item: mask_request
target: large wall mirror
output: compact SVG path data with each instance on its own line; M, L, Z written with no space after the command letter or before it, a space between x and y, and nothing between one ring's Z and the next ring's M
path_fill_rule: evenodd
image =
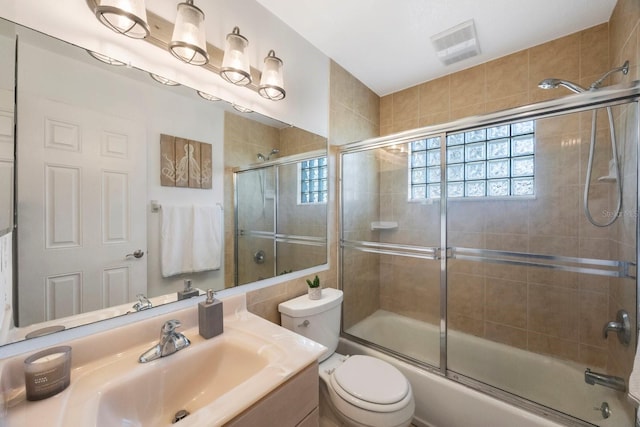
M116 63L107 58L2 20L1 49L15 44L17 34L16 143L16 223L13 277L14 287L5 291L12 302L12 326L1 344L23 339L29 334L71 327L115 316L132 314L141 294L154 306L174 301L187 278L195 288L219 290L327 263L327 211L322 199L310 204L304 203L305 168L326 161L327 139L255 113L240 113L224 100L209 100L188 87L161 83L147 72ZM161 236L164 209L185 205L221 207L220 269L163 277ZM212 145L212 188L184 188L161 186L161 134ZM245 243L235 237L252 227L237 225L238 205L262 206L258 216L270 218L275 227L271 232L269 258L279 263L270 274L243 271L258 264L237 257ZM238 179L239 172L255 173L258 179ZM249 244L246 252L254 254L260 250ZM4 199L0 203L3 212L10 207ZM242 196L234 190L242 180Z

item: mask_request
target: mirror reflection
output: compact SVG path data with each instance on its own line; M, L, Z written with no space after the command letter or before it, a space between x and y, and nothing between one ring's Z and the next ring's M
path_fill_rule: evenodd
M326 263L326 204L317 202L304 205L301 201L301 164L326 158L326 139L255 113L241 115L223 101L209 101L185 86L165 86L150 78L148 73L119 64L111 65L97 60L82 49L18 26L17 87L16 197L17 219L15 263L12 316L14 326L5 342L23 339L27 334L52 325L75 326L135 311L135 307L148 307L176 300L187 279L199 292L211 288L217 290ZM162 277L162 236L169 209L188 206L222 207L223 219L217 252L221 258L217 268ZM233 174L251 170L263 179L242 180L242 204L264 207L259 214L271 220L268 260L275 265L271 274L242 271L246 266L235 257L243 242L233 243L237 228ZM161 185L161 134L206 144L211 148L211 188L168 187ZM197 158L192 148L189 162Z
M235 283L243 284L303 269L326 262L327 180L327 157L323 149L300 156L295 156L287 162L263 167L256 167L236 172L235 179L236 216L235 241L236 248L235 257L237 265ZM279 149L272 149L271 155L279 154Z

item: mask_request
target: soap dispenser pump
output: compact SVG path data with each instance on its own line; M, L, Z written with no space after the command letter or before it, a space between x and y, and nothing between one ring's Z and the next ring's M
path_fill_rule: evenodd
M204 338L208 339L223 333L223 304L220 300L216 299L212 289L208 289L206 300L198 304L199 334Z
M178 300L182 300L190 298L194 296L198 296L199 294L198 290L194 288L192 288L191 281L190 279L185 279L184 282L184 288L182 291L178 291L177 294L177 298Z

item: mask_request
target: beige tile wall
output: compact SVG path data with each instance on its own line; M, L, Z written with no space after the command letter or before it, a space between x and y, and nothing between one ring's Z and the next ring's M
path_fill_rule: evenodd
M610 282L607 278L529 268L509 267L454 261L450 265L448 306L450 327L511 345L580 362L598 368L614 367L621 358L609 356L618 347L602 338L602 327L620 305L615 298L635 301L633 286L617 278ZM635 236L633 220L619 221L615 228L601 229L588 224L582 213L582 196L590 133L591 115L587 113L537 121L536 174L538 178L536 199L522 202L500 202L462 201L449 203L449 245L583 257L608 258L635 247L632 240L615 241L614 230L625 228L619 235ZM612 49L608 23L383 97L381 101L381 133L386 134L531 103L569 94L566 90L540 90L536 84L546 77L559 77L587 86L612 66L625 62ZM393 280L385 283L381 295L381 308L433 322L437 320L437 304L430 304L438 295L437 286L423 283L425 275L407 275L400 279L398 260L382 266L381 274ZM405 223L425 218L424 206L406 203L406 178L396 179L388 173L387 180L401 183L399 188L382 196L381 213L387 218L403 218ZM623 39L628 43L637 43L636 27L627 15L635 12L637 2L621 1L612 19L611 39ZM612 207L611 184L593 184L590 193L591 210L598 221L605 219L597 214ZM609 156L604 147L595 160L594 177L606 175ZM599 114L598 146L607 147L609 139L605 114ZM425 222L424 235L438 234L438 223L434 220ZM632 75L637 75L637 59L627 45L624 56L631 60ZM635 35L624 38L614 26L617 20ZM629 165L623 169L631 172L635 156L628 155ZM422 298L415 298L418 288L423 290ZM635 182L635 176L627 176L626 182ZM619 76L604 83L618 83ZM414 298L399 298L410 293ZM625 205L634 206L631 199ZM394 173L407 174L399 169Z
M587 86L609 68L609 57L608 24L605 23L589 29L455 73L382 97L380 103L380 124L381 136L405 130L445 122L477 114L482 114L567 95L567 90L542 90L537 87L538 82L549 77L558 77Z
M338 65L332 61L330 72L330 112L329 135L329 174L330 182L328 211L329 269L318 274L323 286L336 288L338 284L338 273L337 182L337 146L345 143L377 136L379 132L379 98L369 89ZM248 309L253 312L275 323L280 323L280 318L276 307L279 303L305 293L307 288L304 278L282 283L278 285L248 293Z

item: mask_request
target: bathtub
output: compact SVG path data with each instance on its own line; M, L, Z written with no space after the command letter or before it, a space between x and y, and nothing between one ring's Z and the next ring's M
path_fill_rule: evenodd
M584 370L586 366L537 354L455 331L450 331L448 341L448 368L478 381L485 382L502 390L522 395L528 399L602 427L634 427L633 410L626 400L626 394L598 386L592 386L584 383ZM341 354L369 354L386 360L398 367L411 383L416 401L415 424L419 426L440 427L556 427L566 425L586 425L579 422L553 420L519 408L489 395L354 342L342 337L338 350ZM436 326L382 310L378 311L345 331L412 358L439 366L439 330ZM608 420L603 418L598 408L607 401L612 413Z

